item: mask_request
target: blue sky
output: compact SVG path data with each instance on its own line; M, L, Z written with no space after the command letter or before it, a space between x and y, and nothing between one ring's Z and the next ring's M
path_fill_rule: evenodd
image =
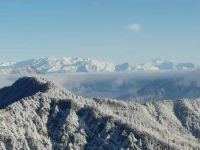
M103 60L111 61L115 63L123 62L138 63L148 61L158 57L171 60L176 62L181 61L200 63L200 1L198 0L108 0L20 0L0 0L0 60L21 60L23 59L50 56L60 57L64 56L79 57L88 57Z

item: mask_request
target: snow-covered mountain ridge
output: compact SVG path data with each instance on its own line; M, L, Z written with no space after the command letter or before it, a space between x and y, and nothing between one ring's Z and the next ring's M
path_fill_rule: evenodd
M87 59L81 58L73 58L69 57L57 58L51 57L47 57L45 58L31 59L22 61L14 62L1 62L0 65L0 73L6 74L6 72L2 69L13 70L18 69L19 71L19 68L33 68L39 72L43 74L56 73L61 73L88 72L122 72L143 71L156 71L177 70L193 70L198 68L198 67L191 63L179 63L175 64L171 62L166 60L156 59L149 63L145 63L138 65L132 66L127 63L118 64L116 65L112 63L108 62L102 61L86 58ZM9 71L14 74L15 71ZM26 70L25 73L27 72Z
M166 101L142 104L112 100L94 99L87 99L75 95L65 90L52 82L42 78L37 77L25 77L16 81L12 86L4 88L0 90L0 101L1 105L0 114L0 149L6 150L7 149L15 150L20 149L65 149L80 150L84 149L89 150L104 149L108 150L131 149L159 149L157 150L166 149L182 150L185 149L200 149L200 100L190 100Z

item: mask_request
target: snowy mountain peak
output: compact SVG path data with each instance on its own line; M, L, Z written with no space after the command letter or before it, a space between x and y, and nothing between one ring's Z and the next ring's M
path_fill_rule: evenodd
M37 68L37 70L44 74L51 73L56 73L75 72L112 72L114 69L114 65L111 63L102 61L94 60L87 58L88 59L78 58L73 58L69 57L69 58L66 57L62 58L46 57L47 58L43 58L28 60L20 62L17 62L14 66L18 67L22 67L33 66L31 67Z
M31 96L39 92L45 92L50 88L49 84L50 86L49 82L45 81L44 79L33 77L23 77L16 81L12 86L3 88L4 89L0 89L0 108L3 108L16 101L21 99L25 97ZM13 94L10 94L11 93Z
M160 70L173 70L174 68L174 64L171 62L166 60L162 60L158 58L158 59L153 60L152 63L154 65Z
M133 70L133 68L129 65L130 64L126 62L126 63L119 64L115 66L115 71L118 72L125 72Z
M143 63L139 65L132 66L127 63L118 64L116 65L112 63L88 58L83 58L75 57L77 58L65 57L61 58L51 57L43 57L45 58L32 59L16 62L5 62L0 63L0 73L2 74L6 74L23 73L23 72L32 74L32 72L37 72L42 74L57 73L64 73L85 72L120 72L143 71L154 71L185 70L193 70L197 68L194 64L190 63L178 63L176 64L169 61L160 59L158 58L152 61L153 62Z
M64 93L68 95L72 95L71 93L55 83L38 76L30 77L23 77L19 79L11 86L0 89L0 108L3 108L9 105L18 100L35 95L37 93L49 93L49 95L53 95L57 94ZM11 93L13 94L10 94Z
M156 58L152 60L152 63L155 64L161 64L166 62L170 62L167 60L165 60L160 58Z

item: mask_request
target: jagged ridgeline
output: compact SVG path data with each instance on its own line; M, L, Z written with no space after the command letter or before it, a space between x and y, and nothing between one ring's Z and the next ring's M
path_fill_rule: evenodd
M44 74L61 73L88 72L120 72L124 72L145 71L161 71L184 70L199 70L200 67L192 63L177 63L177 64L170 61L158 59L156 59L151 62L134 65L133 66L127 63L122 63L117 65L110 62L98 60L87 58L83 58L75 57L77 58L65 57L61 58L49 57L43 57L45 58L31 59L15 62L0 62L0 74Z
M181 149L200 149L200 100L165 101L142 104L121 101L94 99L88 99L77 96L71 93L59 86L45 79L37 77L25 77L16 81L12 86L4 88L0 90L0 149L16 150L21 149L51 149L94 150L98 149L100 150L141 149L148 150L153 149Z

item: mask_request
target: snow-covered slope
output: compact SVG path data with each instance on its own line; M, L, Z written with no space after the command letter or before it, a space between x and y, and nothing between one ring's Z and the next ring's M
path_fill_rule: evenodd
M196 68L194 64L190 63L182 63L174 64L171 62L165 60L157 59L149 63L144 63L139 65L131 66L127 63L124 63L115 65L109 62L100 61L98 60L89 59L77 58L70 58L65 57L63 58L45 57L47 58L32 59L23 61L15 62L5 62L0 63L0 69L3 67L8 67L6 68L13 67L10 69L17 68L30 68L30 67L34 68L39 72L45 74L52 73L56 73L77 72L121 72L142 71L154 71L173 70L191 70Z
M18 62L13 66L18 67L25 67L30 66L37 69L39 71L44 74L51 73L56 73L75 72L112 72L115 68L115 67L112 63L95 60L90 59L74 58L57 58L52 57L48 58L44 58L28 60L20 62Z
M40 74L40 72L34 68L32 67L11 67L13 66L9 67L8 66L6 67L0 67L0 72L1 76L3 73L3 75L12 74Z
M67 57L59 58L49 57L45 57L47 58L42 58L26 60L17 62L1 62L0 65L0 69L6 67L7 68L15 69L24 68L33 68L39 72L43 74L55 73L82 72L122 72L143 71L155 71L176 70L193 70L197 68L194 64L190 63L181 63L175 64L171 62L166 60L156 59L151 62L132 66L127 63L118 64L116 65L112 63L103 61L95 60L87 58L88 59L80 58L73 58ZM0 74L2 71L0 70Z
M0 149L59 149L94 150L99 149L103 150L124 149L170 149L200 149L200 100L193 100L169 101L150 103L143 105L135 103L111 100L87 99L77 96L65 90L61 87L51 82L41 78L31 77L24 77L15 82L11 87L7 87L0 90L0 101L1 105L0 114Z
M192 63L178 63L176 64L170 61L166 60L162 60L158 58L153 60L152 61L152 62L145 63L138 65L137 64L135 70L152 71L160 71L175 70L192 70L196 69L196 66Z
M129 72L134 70L134 68L127 63L121 63L123 64L119 64L115 66L115 72Z

